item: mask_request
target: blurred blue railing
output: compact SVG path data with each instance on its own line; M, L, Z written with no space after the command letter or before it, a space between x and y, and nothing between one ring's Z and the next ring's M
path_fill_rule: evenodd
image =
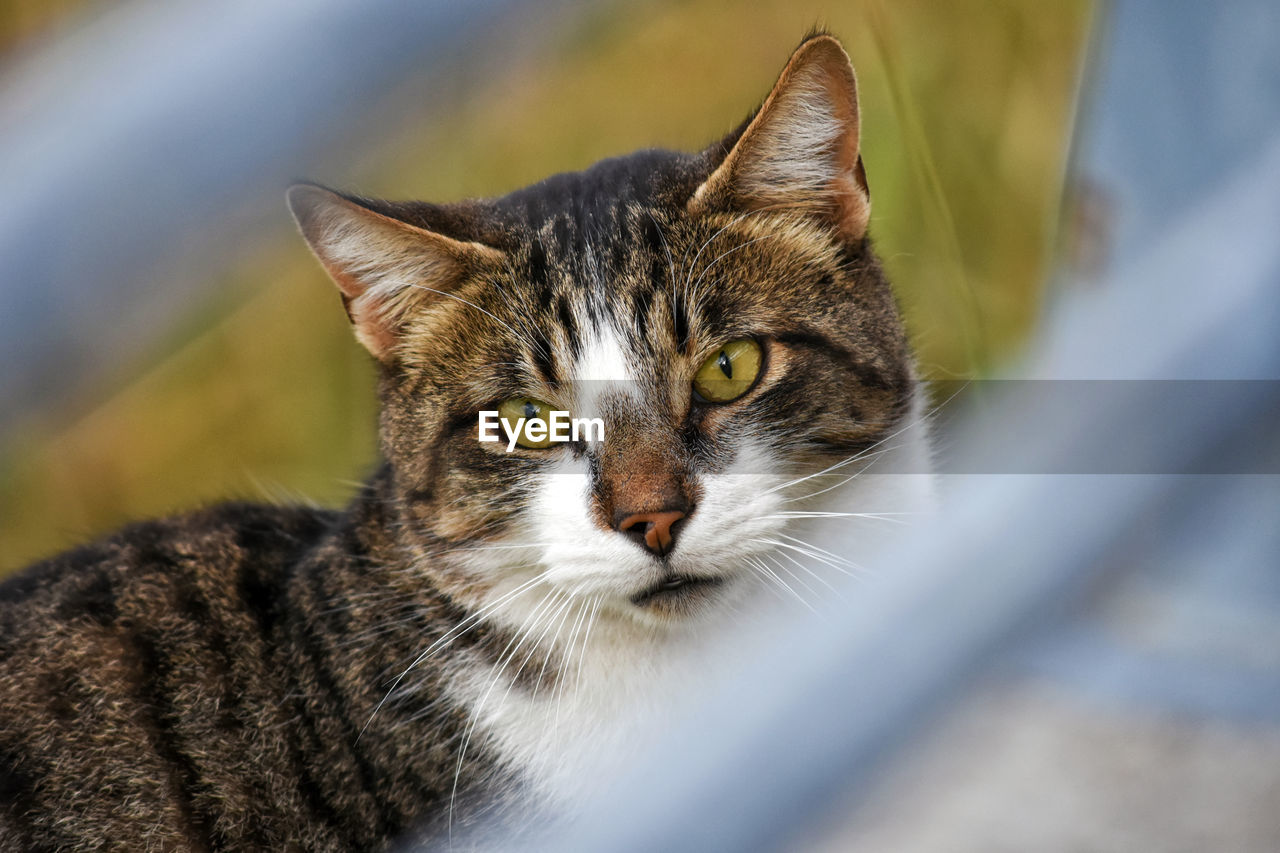
M390 0L293 2L138 0L100 9L97 17L41 51L7 66L0 82L0 341L0 433L30 407L43 404L145 350L176 311L203 294L192 292L206 277L176 274L160 288L154 279L179 260L193 265L252 243L263 223L282 223L283 188L303 176L343 174L317 165L341 146L374 147L386 133L378 117L389 96L426 75L445 96L459 69L473 61L502 64L506 44L518 33L523 46L551 31L565 3L500 0L394 2Z
M1070 174L1086 233L1091 269L1072 267L1064 254L1041 341L1011 378L1035 380L1037 405L1022 395L974 394L969 409L949 418L946 471L943 506L939 523L881 559L882 578L848 591L835 619L798 618L759 649L753 667L737 671L625 779L607 786L582 821L553 829L538 849L559 851L768 851L794 848L867 793L900 747L988 672L1046 677L1099 701L1185 714L1280 723L1280 654L1259 653L1257 643L1280 635L1280 246L1280 27L1280 7L1262 0L1219 6L1125 0L1101 10ZM1112 635L1093 613L1086 592L1122 589L1127 582L1159 586L1165 602L1150 619L1148 647ZM1125 380L1142 394L1080 394L1077 382L1052 406L1059 380ZM1115 438L1146 437L1141 460L1122 460L1116 472L1099 471L1091 462L1111 458ZM1234 382L1224 406L1209 392L1215 381ZM1024 473L1009 473L1008 458L1033 461Z

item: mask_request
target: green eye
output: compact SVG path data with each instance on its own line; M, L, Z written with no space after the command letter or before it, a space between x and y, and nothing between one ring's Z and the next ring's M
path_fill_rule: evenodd
M740 339L725 344L709 357L698 370L693 380L693 389L698 396L707 402L721 403L733 401L744 395L752 386L760 372L762 361L762 352L759 344L754 339Z
M528 431L529 422L535 418L539 419L545 424L549 422L552 409L549 403L526 397L513 397L501 403L498 409L500 419L504 422L504 432L508 433L516 430L517 424L522 417L526 422L521 428L515 442L523 447L535 449L551 446L552 440L548 430L544 430L540 438L531 438Z

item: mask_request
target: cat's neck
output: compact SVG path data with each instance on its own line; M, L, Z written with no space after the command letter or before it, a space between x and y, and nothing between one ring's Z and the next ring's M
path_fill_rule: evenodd
M495 757L479 744L468 753L460 775L457 745L463 738L468 709L452 702L447 686L465 670L480 671L504 649L509 637L491 625L480 624L442 644L450 631L468 618L468 611L441 588L415 554L396 539L397 512L390 472L384 469L374 476L323 538L301 559L288 582L277 664L296 696L298 716L311 720L331 760L351 767L351 777L367 789L370 809L407 816L425 814L454 799L459 811L481 808L481 784L488 788L500 774ZM386 785L388 778L409 784Z

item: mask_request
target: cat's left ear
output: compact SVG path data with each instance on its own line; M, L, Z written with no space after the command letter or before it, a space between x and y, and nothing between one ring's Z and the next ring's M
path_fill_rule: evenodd
M788 209L803 211L834 227L843 240L858 241L866 234L870 216L870 195L860 156L860 121L856 81L850 59L836 38L823 34L808 38L793 54L765 102L742 130L717 146L728 151L688 204L691 213Z

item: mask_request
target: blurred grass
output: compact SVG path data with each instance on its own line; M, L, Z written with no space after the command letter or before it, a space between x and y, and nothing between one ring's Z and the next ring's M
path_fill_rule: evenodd
M463 80L406 96L434 109L387 129L388 146L344 174L313 177L376 195L443 200L503 193L557 171L581 168L597 159L652 145L695 150L733 127L764 96L800 36L817 23L843 38L858 70L863 108L864 155L873 194L873 233L898 289L927 376L977 376L1015 352L1033 328L1057 209L1073 91L1091 4L1085 0L1046 4L860 0L838 4L769 0L748 6L711 0L604 5L579 20L553 48L492 79ZM371 366L349 333L338 299L287 223L282 205L280 235L220 270L191 272L215 279L208 302L194 307L145 362L127 366L92 399L38 415L0 450L0 570L11 568L137 517L164 513L227 497L341 503L374 462L375 418Z

